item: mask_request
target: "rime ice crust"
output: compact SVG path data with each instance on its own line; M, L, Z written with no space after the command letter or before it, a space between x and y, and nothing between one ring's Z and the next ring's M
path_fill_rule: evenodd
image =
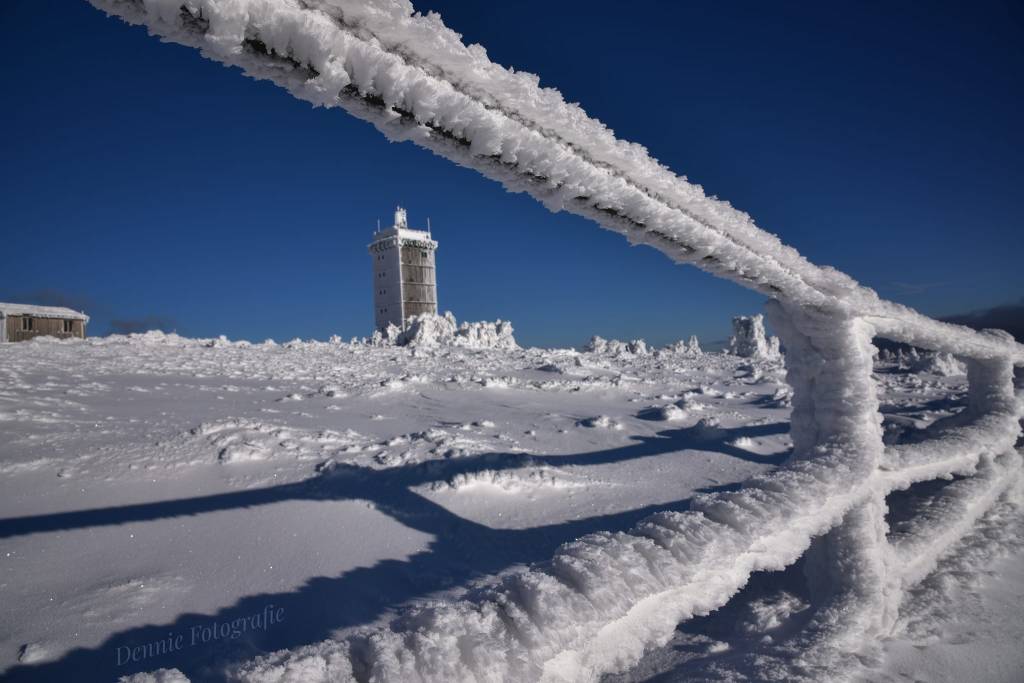
M451 312L446 312L443 316L427 313L409 317L405 331L393 324L389 325L382 331L375 332L370 341L376 345L391 345L429 348L433 347L456 346L481 349L513 349L518 347L514 338L512 324L507 321L498 320L494 322L463 322L460 326Z
M729 352L739 357L769 360L780 358L780 343L777 337L767 337L762 314L752 316L742 316L734 317L732 321L733 334L729 341Z

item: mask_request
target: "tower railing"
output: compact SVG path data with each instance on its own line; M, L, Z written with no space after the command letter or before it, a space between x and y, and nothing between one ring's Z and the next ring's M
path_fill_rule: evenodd
M979 332L937 321L882 298L844 274L812 264L738 211L660 166L641 147L620 141L609 130L532 78L495 65L432 17L410 15L403 5L336 0L90 0L98 7L259 79L268 79L316 105L339 107L371 123L392 140L409 140L559 210L571 210L629 238L769 296L768 313L786 348L787 380L793 389L792 457L776 470L752 478L736 491L696 496L687 512L655 514L626 533L591 534L561 548L548 564L508 575L493 590L467 600L417 608L384 629L241 666L237 674L284 677L318 656L325 680L584 680L629 666L646 648L666 642L680 621L724 605L756 571L783 568L805 555L815 614L797 639L800 653L785 675L812 678L892 629L903 593L933 570L938 560L1020 476L1020 402L1014 392L1014 366L1024 365L1024 348L999 331ZM873 362L875 336L955 355L968 364L968 404L963 411L932 426L919 443L884 446ZM912 523L888 530L885 497L919 482L956 477Z

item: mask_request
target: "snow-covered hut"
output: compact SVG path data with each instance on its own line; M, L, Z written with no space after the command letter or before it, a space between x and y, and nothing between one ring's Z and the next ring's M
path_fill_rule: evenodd
M40 336L53 336L61 338L84 338L89 317L83 313L68 308L8 303L0 303L0 342L24 341Z

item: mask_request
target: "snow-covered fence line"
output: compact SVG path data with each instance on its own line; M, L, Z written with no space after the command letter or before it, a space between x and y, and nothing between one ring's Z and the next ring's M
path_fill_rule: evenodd
M490 62L481 46L467 46L434 15L413 16L411 3L391 0L90 0L94 5L129 22L143 24L163 39L198 48L209 58L243 69L249 76L273 81L298 97L319 106L338 107L372 123L392 140L409 140L504 183L510 190L530 193L550 208L582 214L636 242L652 245L679 262L690 263L772 297L808 305L830 306L839 301L848 310L873 317L877 326L894 339L945 352L993 357L1009 354L1024 363L1024 349L922 316L907 308L885 301L841 272L811 264L795 250L755 226L748 215L719 200L707 197L700 186L687 182L650 158L643 146L624 142L577 106L565 103L558 91L539 87L535 75L510 71Z
M408 140L536 198L553 210L569 210L639 242L771 297L768 313L787 350L788 379L794 390L791 426L795 455L780 470L751 480L738 492L699 496L689 512L655 515L625 534L593 534L563 548L547 566L512 575L494 589L468 599L409 612L384 631L268 658L239 671L252 679L471 680L580 680L626 666L648 646L666 641L678 621L723 605L757 570L783 568L805 553L817 610L803 637L803 665L810 674L885 631L893 622L901 590L926 574L936 559L1017 475L1021 463L1013 445L1019 433L1020 407L1013 390L1013 365L1024 365L1024 347L1003 335L944 324L882 299L841 272L812 264L738 211L655 162L642 147L618 140L610 130L528 74L512 72L490 62L480 46L467 46L434 15L414 15L410 3L392 0L90 0L94 5L169 40L198 48L208 57L284 87L294 95L320 106L339 107L373 124L391 140ZM874 335L956 355L968 362L969 404L964 413L936 428L936 439L885 449L872 366ZM887 538L885 498L892 490L955 474L969 477L946 487L932 510Z
M1015 452L975 459L978 475L955 482L919 518L895 531L891 550L884 545L883 498L891 489L904 486L842 448L835 448L752 479L739 491L697 496L688 512L662 512L645 519L628 532L591 534L562 547L549 563L511 574L496 585L456 602L435 603L405 612L386 629L273 654L236 667L234 677L251 681L587 681L635 662L646 648L667 642L679 622L720 607L745 584L754 571L783 569L809 550L817 566L817 615L805 634L799 671L785 671L786 679L838 680L843 672L835 661L842 652L859 650L883 633L895 615L901 591L927 575L940 556L1013 482L1022 462ZM971 469L959 462L954 467L961 472Z

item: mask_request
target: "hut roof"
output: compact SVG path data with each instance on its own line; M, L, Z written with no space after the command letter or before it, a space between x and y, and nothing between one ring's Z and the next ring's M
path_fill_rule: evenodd
M44 318L56 318L89 321L89 316L65 307L42 306L11 303L0 303L0 317L12 315L29 315Z

